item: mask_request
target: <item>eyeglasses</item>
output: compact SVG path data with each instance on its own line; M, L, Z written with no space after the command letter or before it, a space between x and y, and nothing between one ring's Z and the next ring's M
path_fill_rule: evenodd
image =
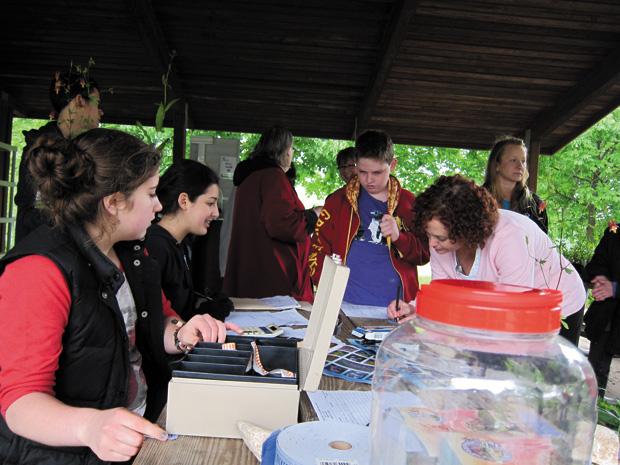
M338 169L352 168L356 167L356 164L354 163L351 164L341 165L338 166Z

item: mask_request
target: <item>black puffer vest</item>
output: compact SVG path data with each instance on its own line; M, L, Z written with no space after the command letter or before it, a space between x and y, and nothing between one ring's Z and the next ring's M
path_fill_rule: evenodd
M0 275L9 263L22 257L35 254L47 257L56 263L67 281L71 296L71 308L62 341L63 349L59 359L59 368L55 375L55 397L70 406L105 409L127 406L128 372L128 339L123 318L117 303L115 296L123 281L123 275L113 263L100 252L83 230L75 228L64 232L43 225L21 242L0 261ZM163 320L160 279L156 263L144 254L142 242L118 243L114 248L121 261L135 300L138 318L136 324L136 343L142 355L142 366L148 385L147 410L145 416L154 421L165 402L165 390L170 376L163 344ZM16 435L9 430L4 419L0 417L0 461L1 465L68 464L103 464L90 449L83 447L49 447Z

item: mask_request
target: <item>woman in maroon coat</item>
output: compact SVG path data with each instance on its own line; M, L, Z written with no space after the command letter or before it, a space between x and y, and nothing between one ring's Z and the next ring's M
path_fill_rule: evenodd
M312 292L307 267L307 260L309 249L309 235L316 220L316 214L312 210L306 211L287 175L292 163L292 133L286 129L279 127L272 127L261 135L259 141L248 159L239 163L235 171L233 181L237 188L226 272L224 279L224 290L229 296L258 298L279 295L290 295L300 300L312 301Z

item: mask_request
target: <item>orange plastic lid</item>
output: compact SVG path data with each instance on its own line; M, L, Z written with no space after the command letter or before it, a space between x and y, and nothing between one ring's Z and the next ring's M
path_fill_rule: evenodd
M562 295L561 291L549 289L539 289L481 281L455 280L433 280L429 285L422 285L417 297L417 315L436 322L463 327L515 333L544 333L558 330L560 326Z

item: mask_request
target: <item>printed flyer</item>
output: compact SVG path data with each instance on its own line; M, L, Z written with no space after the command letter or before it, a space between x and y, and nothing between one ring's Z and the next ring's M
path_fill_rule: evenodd
M346 344L333 346L328 353L324 369L323 374L343 379L352 382L371 383L375 365L375 354L371 351Z

